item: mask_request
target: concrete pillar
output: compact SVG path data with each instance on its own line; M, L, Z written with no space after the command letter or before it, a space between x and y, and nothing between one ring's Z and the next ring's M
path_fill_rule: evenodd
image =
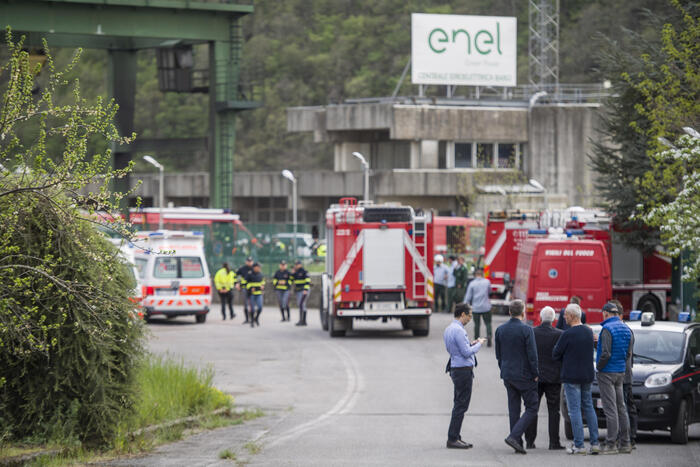
M438 168L438 149L439 145L437 140L421 140L420 143L420 150L421 154L420 159L420 168Z
M121 136L130 136L134 129L135 92L136 88L136 50L109 50L109 89L111 95L120 107L114 120ZM128 146L119 146L113 145L113 169L123 169L127 167L132 158L132 153ZM125 192L129 190L129 178L115 179L113 189L117 192Z
M421 141L411 141L410 146L410 163L409 167L412 169L417 169L421 168Z

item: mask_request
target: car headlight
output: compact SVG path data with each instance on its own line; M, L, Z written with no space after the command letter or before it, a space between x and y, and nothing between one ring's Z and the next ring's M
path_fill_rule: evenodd
M671 373L665 372L660 373L656 373L648 376L644 384L646 388L651 388L665 386L671 383L672 379Z

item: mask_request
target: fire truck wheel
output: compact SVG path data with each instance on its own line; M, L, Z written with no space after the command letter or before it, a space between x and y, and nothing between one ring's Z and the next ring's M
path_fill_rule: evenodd
M423 319L424 322L419 329L413 328L412 330L413 336L418 337L424 337L429 335L430 325L430 317L428 316Z
M335 328L337 327L336 322L339 319L332 314L329 314L328 325L329 335L332 337L341 337L345 336L346 332L345 329L341 330L336 330Z
M655 315L655 320L659 321L663 319L663 313L660 302L655 295L651 294L647 294L642 297L639 301L637 305L637 309L643 312L653 312Z
M401 322L402 328L403 330L407 330L410 329L409 323L407 318L401 318Z

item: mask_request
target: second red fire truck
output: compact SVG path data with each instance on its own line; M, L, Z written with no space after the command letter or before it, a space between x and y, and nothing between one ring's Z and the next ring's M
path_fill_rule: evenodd
M333 337L341 336L352 329L354 320L400 320L404 329L411 329L414 336L427 336L429 332L429 321L433 305L433 284L432 269L433 247L432 239L433 227L432 213L416 213L411 207L394 204L383 204L359 203L353 198L342 198L339 204L330 206L326 214L326 237L327 243L326 270L322 277L322 305L320 310L322 327Z

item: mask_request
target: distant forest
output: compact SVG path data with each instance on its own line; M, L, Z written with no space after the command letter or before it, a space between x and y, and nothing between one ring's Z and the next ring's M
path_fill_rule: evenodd
M527 0L456 0L450 1L404 0L260 0L254 2L255 12L243 20L244 48L243 67L260 71L259 78L264 79L265 106L239 115L236 133L235 170L278 170L282 167L293 169L332 168L332 146L312 142L312 135L286 133L286 108L291 106L320 105L355 97L389 96L395 87L410 55L410 14L414 12L511 16L518 17L518 83L527 84L528 4ZM674 10L668 0L560 0L560 83L599 83L606 78L597 71L597 55L602 43L598 38L602 33L624 48L629 30L652 36L659 33L644 20L649 11L662 18ZM135 131L144 138L205 137L208 129L208 98L202 94L161 93L158 88L154 50L139 51ZM80 77L83 94L88 98L107 94L107 57L105 51L85 50L76 74ZM206 154L171 154L154 154L171 170L205 171L208 167ZM418 89L410 83L410 73L400 89L399 95L415 95ZM59 50L57 60L59 64L68 62L73 50ZM198 61L207 56L205 47L197 47ZM138 161L137 169L151 170Z

